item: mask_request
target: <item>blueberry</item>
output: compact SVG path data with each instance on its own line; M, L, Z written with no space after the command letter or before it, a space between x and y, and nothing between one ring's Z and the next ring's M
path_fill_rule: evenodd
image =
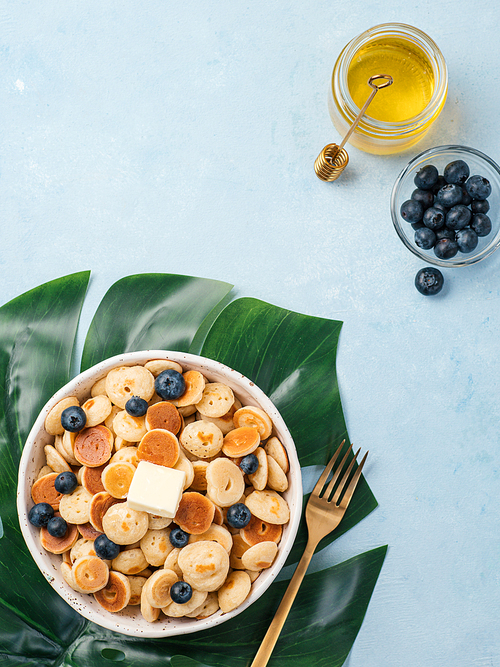
M437 258L446 260L453 258L457 253L459 248L457 242L446 238L443 238L436 243L434 247L434 252Z
M462 229L466 227L470 222L471 218L471 212L469 208L461 204L458 204L450 209L446 216L446 225L449 229L456 230Z
M448 164L445 168L443 174L445 181L450 184L454 184L463 185L467 180L470 174L469 167L465 161L459 159Z
M424 210L428 208L433 205L434 200L434 196L432 192L428 190L417 189L412 192L411 199L418 201L421 203Z
M450 208L457 204L461 203L462 197L462 189L459 185L453 184L447 184L438 191L436 195L436 203L442 204L444 206Z
M57 538L63 537L67 531L67 523L61 516L55 516L51 518L47 524L47 530L50 535Z
M178 604L182 604L186 603L191 599L193 592L192 588L187 582L181 581L177 581L171 586L170 591L170 596L173 602Z
M475 231L470 228L465 228L467 229L462 229L457 232L456 239L459 249L463 253L469 253L473 251L478 245L478 237Z
M254 454L248 454L242 458L239 464L240 469L246 474L252 474L256 472L259 466L259 462L257 456Z
M188 543L189 539L189 534L183 531L180 527L176 526L171 529L169 536L170 541L173 547L178 548L182 548Z
M449 239L453 241L456 240L456 236L455 231L446 227L444 227L436 231L436 240L438 241L444 238L445 238Z
M487 199L491 193L491 185L489 181L485 178L479 175L472 175L467 181L465 185L467 191L472 198L472 199L481 200Z
M471 227L476 233L480 238L486 236L490 233L492 228L492 224L490 218L485 214L479 213L472 216Z
M445 222L445 214L440 210L434 207L429 207L425 212L423 218L423 222L426 227L434 231L435 231L443 227Z
M432 191L435 196L439 190L444 186L448 184L442 175L439 175L436 184L433 186Z
M466 189L465 186L462 186L462 199L461 204L468 206L470 205L473 200L472 199Z
M440 292L444 283L444 279L442 273L437 268L431 267L425 267L417 272L415 280L415 286L420 293L424 295L434 295Z
M436 241L436 236L435 232L428 228L424 226L424 227L415 231L414 241L417 246L425 250L431 249L435 245Z
M434 208L441 211L445 214L448 212L449 208L437 202L436 201L433 205L433 209Z
M28 514L28 518L31 524L39 528L47 525L50 519L54 518L54 510L50 504L42 502L34 505L30 510Z
M172 369L168 369L162 372L155 378L155 389L157 394L164 400L175 399L179 398L185 391L185 381L183 376L177 371Z
M424 211L422 204L414 199L411 199L406 201L401 205L400 212L402 218L406 221L410 223L420 222L422 219Z
M57 475L54 481L54 486L56 490L60 493L65 494L69 494L77 487L78 483L76 475L70 471L63 471Z
M237 503L227 508L226 519L228 524L234 528L244 528L250 521L252 516L250 511L247 506L243 503Z
M439 174L437 168L433 165L425 165L415 174L414 181L415 185L420 189L425 190L431 190L437 183Z
M120 552L120 546L109 539L105 534L100 534L94 541L94 548L96 555L100 558L104 560L111 560L117 557Z
M125 403L125 409L128 414L134 417L140 417L145 415L148 408L148 404L146 400L138 396L133 396Z
M476 214L479 213L485 214L489 212L490 206L488 200L472 200L470 205L472 213Z
M66 431L75 432L81 431L85 426L87 418L86 414L82 408L78 406L70 406L62 411L61 416L61 424Z

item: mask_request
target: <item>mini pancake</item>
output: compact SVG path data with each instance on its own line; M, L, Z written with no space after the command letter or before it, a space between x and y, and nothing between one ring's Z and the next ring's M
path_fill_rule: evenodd
M282 469L285 474L289 472L289 463L287 453L285 448L276 436L272 436L266 443L264 447L265 450L268 455L275 459Z
M206 470L207 490L208 497L217 505L221 507L228 507L238 502L244 493L245 485L243 474L240 468L227 458L221 457L210 462Z
M266 541L272 541L276 543L279 543L282 533L282 526L277 524L271 524L255 516L252 516L251 520L244 528L240 529L240 534L243 540L250 546Z
M31 495L34 502L36 504L43 502L50 504L55 510L59 508L59 504L63 494L59 493L55 488L54 483L58 473L54 472L43 476L35 481L31 490Z
M74 451L75 458L83 465L90 467L98 467L104 464L110 459L113 445L113 436L110 430L102 425L83 429L75 438Z
M233 418L233 422L236 428L241 427L249 426L257 429L262 440L266 440L271 435L272 429L272 422L270 418L264 410L258 407L252 406L244 406L235 412Z
M44 549L54 554L61 554L71 549L78 539L79 533L76 525L68 524L68 528L66 534L62 537L55 537L50 535L46 527L42 527L40 530L40 542ZM60 516L57 512L55 516Z
M106 379L106 393L113 403L124 410L126 402L133 396L138 396L148 401L151 399L154 393L154 377L150 371L143 366L138 365L134 366L124 366L115 368L108 372Z
M103 608L110 612L117 612L126 607L130 600L131 594L131 587L127 576L119 572L110 571L108 581L105 587L94 593L94 597Z
M165 607L162 608L163 613L168 617L175 618L179 618L187 615L195 610L200 608L205 601L208 595L206 591L204 592L193 589L192 596L189 601L182 603L178 603L172 602Z
M287 476L277 461L271 456L267 455L268 471L267 486L273 490L279 492L283 492L287 490L289 485Z
M222 450L225 455L231 458L243 457L255 451L260 443L260 438L259 431L255 428L248 426L243 426L230 431L224 438Z
M110 507L102 519L103 529L108 538L117 544L122 545L132 545L142 539L148 529L148 516L147 512L141 511L137 511L128 507L126 503L120 503Z
M165 569L158 569L148 579L145 585L145 595L147 600L152 607L161 608L166 606L172 602L170 591L171 586L179 580L176 574L173 570Z
M181 529L190 534L200 534L206 532L212 524L215 512L215 507L210 499L196 492L185 492L183 494L174 520Z
M149 407L146 414L146 426L148 430L159 429L163 429L171 432L177 434L181 427L182 419L176 407L171 403L167 401L160 401Z
M209 462L205 460L200 460L194 461L192 463L194 474L193 480L191 484L191 488L195 491L207 491L207 486L206 471L209 465Z
M94 495L91 501L89 511L89 517L90 523L97 531L104 532L102 522L103 517L111 506L122 501L115 498L105 491L102 491Z
M234 394L231 388L223 383L216 382L214 383L207 383L204 388L202 398L196 405L197 409L202 415L214 418L220 418L228 412L234 403Z
M61 515L68 523L77 524L89 523L90 513L90 504L93 496L82 486L77 486L70 494L64 494L60 501L59 507L59 511Z
M290 516L290 511L286 500L276 492L271 490L266 489L262 491L256 490L246 496L245 503L253 515L269 523L282 525L288 523Z
M271 566L276 556L278 548L275 542L266 541L268 542L261 542L251 547L246 551L243 554L241 559L245 569L253 571L258 571L267 568Z
M123 499L127 497L130 485L137 467L126 461L117 461L106 466L103 471L102 476L102 482L106 491L115 498L119 499Z
M86 426L89 427L95 426L105 421L112 411L112 405L110 399L104 395L99 395L89 399L81 406L87 417Z
M143 617L147 622L153 622L157 620L160 614L160 608L153 607L148 601L146 597L146 593L147 591L145 583L141 591L141 595L140 610Z
M155 464L170 467L174 467L179 457L179 443L176 436L171 432L167 430L158 428L147 432L142 438L138 447L137 454L138 459L148 461Z
M51 467L53 471L59 473L67 471L71 471L71 467L63 456L59 453L53 445L47 445L44 447L44 451L46 458L47 465Z
M80 471L80 483L87 491L93 495L101 492L105 490L103 485L101 476L106 464L98 467L81 466Z
M89 522L84 524L78 524L78 530L81 536L86 539L91 540L96 540L94 539L103 533L97 530Z
M127 575L131 588L131 596L128 604L132 606L139 605L141 601L141 597L142 589L147 580L146 577L133 575Z
M205 384L205 378L199 371L191 370L183 374L183 377L185 381L185 390L181 397L172 401L173 404L177 407L183 407L195 404L201 400Z
M78 587L86 593L94 593L106 586L109 576L109 569L105 562L95 555L87 555L79 558L74 561L72 568L73 579Z
M228 576L225 582L218 591L218 602L220 608L223 613L227 613L242 604L250 592L251 586L250 576L245 572L241 570L233 570Z
M155 378L162 372L169 369L174 370L182 374L183 370L181 365L178 363L173 361L160 359L156 359L148 361L143 366L152 373Z

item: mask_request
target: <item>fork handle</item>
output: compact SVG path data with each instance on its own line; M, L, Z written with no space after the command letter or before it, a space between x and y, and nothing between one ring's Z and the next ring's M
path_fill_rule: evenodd
M315 550L317 544L309 540L302 556L291 579L280 604L272 621L263 639L259 649L250 667L264 667L266 666L274 648L303 579Z

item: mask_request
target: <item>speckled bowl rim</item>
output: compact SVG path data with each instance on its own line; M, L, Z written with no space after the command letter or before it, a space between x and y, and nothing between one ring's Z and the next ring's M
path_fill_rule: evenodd
M260 388L240 373L219 362L193 354L159 350L147 350L117 355L99 363L75 377L57 392L46 404L37 418L26 441L19 467L17 498L17 507L21 530L31 555L45 578L56 592L74 609L85 618L105 628L128 636L156 638L182 635L212 628L238 615L264 594L281 570L292 548L301 518L303 497L301 471L294 442L284 421L276 407ZM284 528L276 559L271 567L263 571L252 585L252 590L246 601L233 611L223 614L219 611L208 619L169 619L164 616L153 624L143 620L138 606L113 614L103 609L92 595L82 595L72 590L63 579L60 570L61 556L48 553L40 545L39 530L29 523L27 515L32 503L30 490L33 482L44 461L43 446L54 439L45 432L44 425L45 417L53 406L64 397L74 395L81 399L89 396L91 386L115 366L141 364L152 359L168 359L180 363L186 371L192 368L200 370L209 380L226 382L246 403L262 407L272 419L275 433L287 449L290 466L288 475L290 484L288 490L282 494L290 505L290 521Z
M477 160L485 163L490 171L489 178L493 173L495 177L496 196L497 202L500 206L500 167L494 160L477 149L460 145L443 145L427 149L414 157L400 173L394 184L391 195L391 215L394 227L403 244L415 255L427 263L446 268L453 268L472 265L487 258L497 250L500 245L500 208L495 211L495 220L492 219L492 228L491 238L488 237L487 245L477 253L465 254L459 252L455 257L449 260L441 260L434 255L419 248L409 240L403 229L412 228L410 224L400 219L398 199L405 182L405 178L418 167L422 167L426 163L432 162L433 158L440 158L449 153L454 153L449 157L450 161L457 159L463 159L467 161L468 156L472 156ZM408 188L408 198L416 187L413 183ZM489 174L480 174L487 177ZM471 171L471 175L476 172Z

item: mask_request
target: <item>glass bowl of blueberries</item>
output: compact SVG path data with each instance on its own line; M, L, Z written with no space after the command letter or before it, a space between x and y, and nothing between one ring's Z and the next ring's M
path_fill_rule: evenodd
M428 264L444 267L469 266L491 255L500 246L500 219L498 213L500 205L500 167L489 157L474 148L456 145L446 145L429 149L414 157L399 175L393 188L391 199L391 211L393 223L400 238L408 249Z

